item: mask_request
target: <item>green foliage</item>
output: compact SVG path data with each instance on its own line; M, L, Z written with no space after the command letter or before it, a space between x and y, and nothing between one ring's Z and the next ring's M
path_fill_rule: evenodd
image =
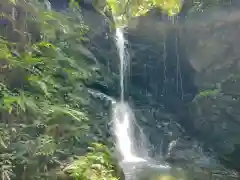
M111 165L112 161L110 153L106 147L100 144L95 143L94 142L93 147L90 148L91 152L87 153L85 156L80 157L72 164L64 170L71 174L71 176L78 180L107 180L105 179L112 180L117 180L117 178L113 175L115 170L112 164Z
M213 89L215 90L205 90L200 92L196 95L195 100L201 98L212 96L216 96L219 92L219 90L217 89Z
M59 168L69 163L77 164L80 161L73 162L69 160L74 155L90 159L92 155L102 157L104 161L102 175L114 179L111 175L110 155L109 151L107 156L100 152L94 151L83 156L87 151L87 144L94 142L98 139L96 132L100 126L96 127L91 125L96 124L96 118L94 115L99 111L103 111L102 104L93 98L85 85L89 81L94 82L98 77L96 59L93 62L87 55L91 53L85 48L83 44L86 40L83 35L89 30L84 24L80 12L80 8L72 1L69 8L63 13L56 12L48 9L40 2L32 0L28 3L24 0L14 1L6 1L0 2L0 4L4 11L2 18L8 21L8 25L0 27L0 107L0 179L6 180L13 179L57 179ZM21 16L15 18L8 14L8 8L18 7L15 9ZM106 119L102 116L102 120L97 122L104 124ZM104 136L100 140L105 141ZM89 163L95 163L95 161L89 161ZM79 50L73 51L74 47Z
M156 8L160 9L161 11L169 16L172 16L177 15L184 7L183 11L190 13L198 11L202 11L206 9L214 6L229 5L232 3L231 0L184 0L186 1L180 0L119 0L106 0L105 12L107 10L109 10L113 14L114 20L116 24L114 25L119 26L126 25L131 18L144 15L148 13L151 9ZM102 7L103 5L97 1L98 7ZM183 8L183 4L184 2L184 6Z
M180 0L130 0L132 1L126 0L120 0L122 1L114 0L107 0L107 4L109 9L110 8L112 13L115 18L115 23L116 21L117 25L126 24L127 20L133 17L144 15L150 10L155 7L162 9L165 12L170 16L172 16L180 12L181 6L182 5Z

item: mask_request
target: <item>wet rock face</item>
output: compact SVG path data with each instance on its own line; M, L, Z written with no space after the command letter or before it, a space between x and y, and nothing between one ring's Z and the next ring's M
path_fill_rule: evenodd
M239 164L234 164L239 162L239 156L236 156L239 151L237 147L239 143L239 131L240 127L239 116L239 106L240 108L239 99L239 95L237 95L234 88L234 84L240 83L237 81L235 76L232 80L228 80L227 87L229 88L225 89L227 85L222 84L223 86L219 91L205 97L201 96L191 103L189 107L190 117L194 123L194 127L198 132L198 138L205 142L205 145L214 149L222 160L224 162L228 162L228 165L238 169L240 167Z
M154 132L152 135L154 144L162 144L159 140L154 140L154 137L162 137L164 134L161 128L156 128L158 123L162 124L165 115L170 112L175 114L179 118L172 118L173 121L178 121L189 135L202 142L205 150L212 149L223 164L230 168L240 169L239 148L240 123L239 120L239 92L240 87L239 74L240 40L238 35L239 29L238 21L240 21L239 11L228 9L228 14L225 9L213 9L206 13L204 18L202 14L198 14L193 17L182 20L178 27L179 36L174 35L173 31L164 31L164 24L156 23L158 18L145 17L139 21L135 28L130 29L129 37L131 44L137 43L139 47L132 47L134 53L132 63L137 63L132 65L132 84L140 89L149 97L146 101L153 108L154 102L158 102L158 106L159 110L162 114L156 118L147 118L147 125L143 127L149 128L148 132ZM174 73L177 65L176 60L178 57L174 51L175 46L174 41L178 37L182 43L181 46L186 48L183 56L184 48L180 52L180 64L182 68L183 79L184 94L195 94L194 84L199 93L193 101L180 101L181 93L177 94L177 75ZM164 76L159 75L159 71L164 74L166 64L170 70L166 73L169 81L160 81ZM163 47L167 47L167 53L166 62L164 65ZM185 76L193 78L188 81ZM190 65L194 70L187 68ZM188 103L187 108L182 107ZM150 99L158 100L152 102ZM150 29L145 27L150 25ZM136 95L136 90L132 95ZM168 128L168 133L172 130ZM183 155L178 153L176 156ZM179 135L175 130L174 133ZM153 125L149 125L152 121ZM216 12L218 16L214 15ZM141 44L143 45L141 50Z
M131 27L129 31L129 37L131 44L138 44L137 48L132 47L134 53L132 62L137 64L132 64L132 84L142 90L149 98L145 101L153 108L154 102L158 102L158 110L162 113L158 118L154 117L155 122L147 118L147 125L152 122L156 126L150 130L161 137L164 136L161 129L156 128L158 123L162 124L167 111L178 116L172 121L178 121L186 131L191 136L202 142L205 150L212 149L220 160L224 164L231 168L239 169L240 165L239 152L239 133L240 126L238 110L240 106L239 101L240 95L238 92L240 88L239 75L240 43L238 34L239 30L238 22L240 21L239 10L229 8L227 9L212 9L206 12L197 14L183 20L177 25L172 26L173 29L177 27L177 31L180 35L176 36L176 31L172 30L169 24L163 23L159 17L152 15L136 20L135 27ZM181 95L178 84L180 81L175 73L179 56L176 55L175 47L176 38L179 38L182 43L180 53L180 65L182 69L183 78L184 95L189 94L191 96L195 94L197 88L200 93L195 98L191 103L192 98L181 100ZM159 72L167 72L168 81L160 81L164 76L159 75ZM165 63L163 47L166 47ZM161 144L161 142L152 140L156 144ZM186 76L193 78L187 80ZM152 102L150 99L158 100ZM185 55L183 55L184 49L185 46ZM165 71L166 64L168 71ZM187 108L183 107L188 103ZM176 135L178 132L173 131ZM136 90L132 95L136 94ZM168 129L169 133L172 130ZM143 45L141 50L141 44Z
M235 72L239 71L239 57L240 55L238 50L240 46L238 33L240 28L238 24L240 20L240 11L233 9L213 9L212 11L210 10L203 15L199 13L195 19L198 23L194 22L194 17L186 19L184 26L184 30L181 36L184 39L190 63L197 72L195 81L198 86L205 86L209 83L216 83L225 79L229 75ZM205 83L202 81L207 81Z
M240 10L231 8L227 9L214 9L210 10L203 15L200 14L196 15L196 22L191 21L195 18L185 20L185 30L182 35L185 42L190 63L196 71L194 81L200 92L193 102L190 104L188 109L190 118L193 123L193 127L197 133L197 138L202 140L207 148L213 148L223 163L229 167L240 170L240 155L236 155L240 153L239 145L240 125L239 117L240 118L239 110L240 106L239 102L240 96L238 92L240 88L239 69L240 71L240 53L239 48L240 46L238 32L239 32Z

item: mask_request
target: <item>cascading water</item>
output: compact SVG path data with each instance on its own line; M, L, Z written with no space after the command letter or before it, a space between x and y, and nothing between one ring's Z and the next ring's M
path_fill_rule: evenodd
M146 161L145 159L141 158L136 155L137 151L136 150L132 139L133 135L133 121L132 123L133 117L133 113L131 112L131 108L126 104L128 103L120 102L115 106L115 107L113 111L113 118L115 122L114 125L116 140L117 147L122 157L122 162L142 162Z
M116 31L116 44L118 49L120 61L120 89L121 93L120 102L116 103L115 107L113 109L113 123L114 127L113 128L116 139L116 144L120 154L123 160L121 161L126 162L141 162L146 161L146 160L135 155L136 151L134 148L133 139L133 126L134 116L131 109L124 100L124 77L127 64L127 54L125 50L125 43L126 41L124 37L123 28L117 28Z
M124 83L125 71L128 63L127 54L125 50L125 43L126 41L124 37L123 28L116 28L116 45L118 49L119 56L120 62L120 102L115 103L113 110L113 132L115 136L116 142L116 147L121 157L121 159L119 163L125 175L125 180L135 180L135 168L137 164L146 162L146 160L136 155L137 152L133 141L134 129L133 124L134 126L134 115L131 109L128 105L124 100Z
M128 105L124 100L124 77L126 68L128 63L127 60L127 53L125 49L125 43L126 41L124 37L123 28L116 28L116 47L117 45L120 61L120 89L121 93L120 102L115 103L112 111L113 133L115 137L116 147L121 156L120 165L124 172L126 180L132 180L139 179L137 173L142 174L141 177L148 177L150 172L150 175L157 171L163 173L169 173L170 166L160 163L160 165L156 163L148 156L147 152L147 148L143 146L141 147L141 152L145 152L144 154L140 154L139 148L136 147L134 135L134 128L138 127L135 121L134 114L131 109ZM147 169L147 172L142 170L142 169ZM140 139L141 142L144 139Z
M120 93L121 102L125 101L124 100L124 78L126 66L126 60L125 62L127 55L126 57L125 47L125 43L126 41L124 37L123 28L117 28L116 31L116 44L118 49L120 61L120 87L121 95Z

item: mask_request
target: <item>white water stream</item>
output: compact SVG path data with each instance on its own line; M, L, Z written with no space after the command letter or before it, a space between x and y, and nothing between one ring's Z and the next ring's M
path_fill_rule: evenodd
M125 50L125 43L126 41L124 37L123 28L117 28L116 31L116 43L118 50L120 62L120 87L121 95L120 93L121 102L125 101L124 100L124 79L125 73L127 62L126 63L127 58L127 54Z
M116 145L122 158L123 163L124 162L141 162L146 161L146 160L135 155L136 151L136 150L134 146L133 139L134 127L133 129L134 121L134 117L133 113L131 109L124 100L124 79L126 67L128 63L127 60L127 53L125 50L125 45L126 41L124 37L123 28L117 28L116 31L116 43L118 50L120 62L120 91L121 93L120 102L116 103L115 107L113 109L113 128L116 139Z
M119 56L120 62L120 91L121 93L120 102L116 102L112 110L113 133L115 137L116 147L121 157L119 163L122 164L122 168L124 172L126 180L136 180L137 174L143 173L140 176L146 175L146 170L142 171L142 169L148 169L147 171L150 172L155 171L165 173L169 172L170 166L166 165L162 163L158 165L150 158L146 152L149 150L144 145L140 147L141 151L136 145L136 140L134 136L134 129L139 128L135 121L134 113L128 104L124 100L124 82L125 72L128 64L129 64L125 45L126 41L124 35L123 28L117 28L115 36L116 36L116 45L118 49ZM144 139L137 139L141 141L144 141ZM138 137L142 137L139 134ZM145 153L140 153L140 151L143 152Z

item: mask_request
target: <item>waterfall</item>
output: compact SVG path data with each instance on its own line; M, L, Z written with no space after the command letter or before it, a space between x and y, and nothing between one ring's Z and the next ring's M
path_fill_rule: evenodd
M113 123L113 129L116 140L116 145L122 158L123 163L124 162L141 162L146 161L145 159L141 158L136 155L137 151L133 142L134 126L135 121L134 120L134 115L131 109L128 105L124 100L124 80L126 67L128 63L127 52L125 48L125 43L126 41L124 37L123 28L121 27L116 29L116 44L118 51L120 62L120 93L121 91L120 98L120 102L116 103L113 109L113 117L112 115Z
M135 120L134 113L126 101L125 103L124 90L124 81L125 73L128 63L129 65L127 53L125 45L126 41L124 37L124 29L120 27L116 29L116 44L118 51L120 62L120 93L121 91L120 97L120 101L113 104L112 112L113 134L115 138L116 146L121 158L120 157L119 163L125 175L125 180L138 180L138 176L149 178L153 173L169 174L170 166L162 162L158 163L156 162L148 156L148 151L147 147L143 145L140 147L137 146L134 131L137 127L141 131ZM143 134L138 135L140 142L145 140L140 138L145 135Z
M120 92L121 92L120 96L122 103L124 100L124 79L125 73L127 62L126 63L127 58L127 54L125 50L125 43L126 41L124 37L123 28L122 29L121 27L116 29L116 43L118 50L119 57L120 61Z

